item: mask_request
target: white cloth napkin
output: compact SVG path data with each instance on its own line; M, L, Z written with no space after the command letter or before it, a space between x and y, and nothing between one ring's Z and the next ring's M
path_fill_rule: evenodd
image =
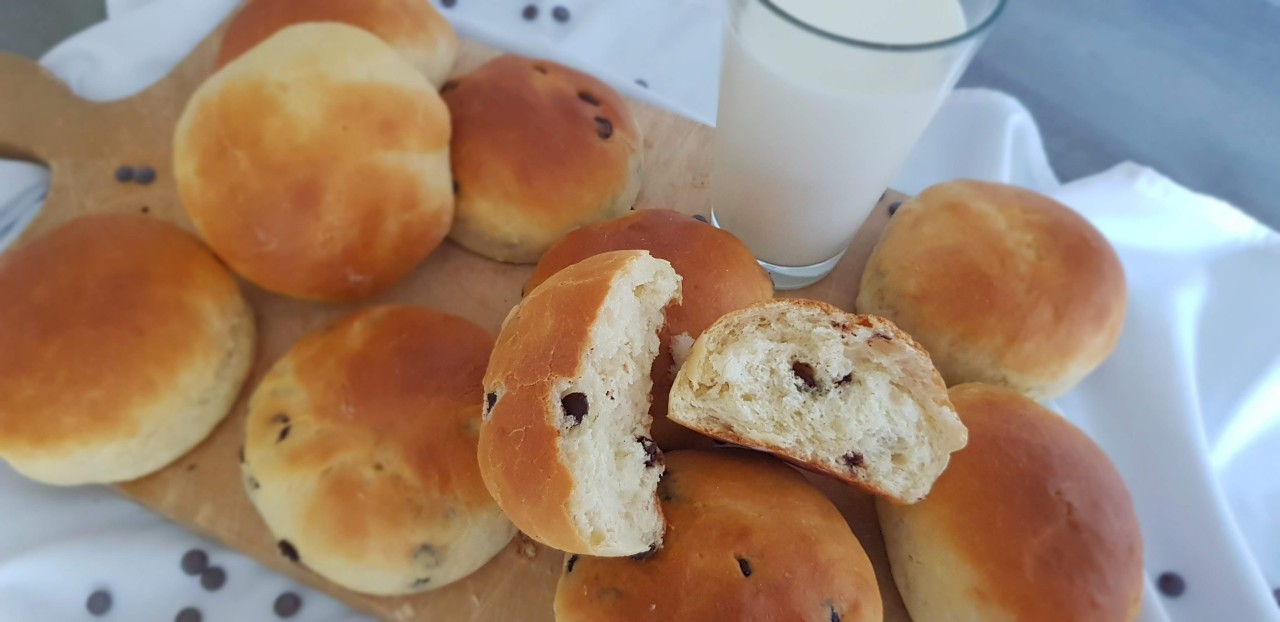
M1015 183L1055 195L1094 222L1119 249L1131 287L1128 325L1115 355L1080 387L1052 405L1085 429L1113 458L1132 490L1144 532L1149 575L1177 571L1187 582L1186 594L1170 600L1148 587L1141 621L1280 620L1268 586L1280 585L1280 418L1280 237L1228 205L1188 191L1155 172L1132 164L1061 186L1047 163L1036 124L1019 102L999 92L961 89L947 101L894 185L910 194L938 181L961 176ZM365 620L320 594L295 586L241 556L199 538L99 488L56 489L30 484L0 464L0 515L7 517L0 538L0 620L86 620L85 600L94 589L108 588L114 597L110 619L171 619L182 607L198 606L207 620L272 620L271 602L286 590L301 594L305 603L297 621ZM597 74L623 92L705 122L713 122L716 98L720 3L716 0L460 0L443 10L462 35L520 53L551 58ZM40 61L81 96L101 100L127 97L151 84L178 63L233 7L236 0L107 0L109 19L64 42ZM38 210L47 186L47 171L29 164L0 161L0 250ZM182 553L198 546L229 576L224 587L209 592L177 568ZM567 23L551 18L557 5L570 10ZM540 17L527 22L521 12L532 3Z

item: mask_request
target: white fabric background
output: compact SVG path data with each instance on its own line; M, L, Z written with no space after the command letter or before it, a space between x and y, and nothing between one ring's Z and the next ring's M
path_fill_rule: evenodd
M1151 170L1129 163L1092 178L1060 185L1046 161L1034 121L1017 101L997 92L963 89L949 99L894 185L911 194L937 181L960 176L1011 182L1053 194L1085 215L1104 232L1120 252L1132 290L1128 325L1115 355L1080 387L1052 405L1089 432L1117 463L1134 495L1144 533L1148 572L1178 571L1187 581L1187 594L1175 600L1148 591L1141 620L1280 620L1268 586L1280 585L1280 348L1280 237L1229 205L1190 192ZM301 621L364 620L321 595L304 590L99 488L54 489L29 483L0 465L0 515L7 517L0 538L0 620L87 620L84 602L91 590L107 586L115 598L110 620L168 620L184 606L200 607L206 620L269 620L275 595L287 590L304 595ZM717 0L460 0L446 13L463 35L524 54L549 57L594 72L625 93L706 122L713 122L719 61ZM232 8L234 0L108 0L110 19L52 50L41 62L82 96L98 100L126 97L161 77ZM42 198L48 174L36 165L0 161L0 249L29 221ZM211 594L177 570L180 556L191 547L203 547L228 573L227 585ZM531 24L519 16L526 3L540 6L540 18ZM557 4L572 11L567 25L549 19Z

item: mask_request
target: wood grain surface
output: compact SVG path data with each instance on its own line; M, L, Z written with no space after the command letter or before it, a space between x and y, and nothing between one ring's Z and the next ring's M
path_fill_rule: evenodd
M358 609L388 620L450 621L553 620L552 597L564 555L518 535L503 552L474 575L438 590L408 597L371 597L341 589L279 555L275 542L241 490L237 453L242 441L247 398L265 371L301 336L361 307L387 303L413 303L464 316L493 332L516 301L532 267L491 262L447 241L402 282L375 298L356 305L329 305L303 302L272 294L242 282L243 290L255 310L259 335L257 359L235 409L204 443L159 473L115 487L120 493L200 534L210 536L275 570L328 593ZM210 72L221 29L217 30L166 78L136 97L109 103L84 102L30 60L0 53L0 155L45 163L52 171L52 186L44 208L18 244L25 242L70 219L101 212L138 211L194 230L177 197L171 174L172 130L190 94ZM708 214L708 181L713 133L708 127L640 103L632 104L644 135L646 169L637 209L668 208L691 214ZM811 477L842 510L876 566L888 622L909 620L889 574L871 498L836 482L816 476ZM785 295L824 300L852 310L861 268L888 216L885 206L901 196L890 193L869 219L832 275L813 287ZM121 165L154 167L158 177L149 185L116 182L114 172ZM454 74L463 74L497 53L470 42L465 43Z

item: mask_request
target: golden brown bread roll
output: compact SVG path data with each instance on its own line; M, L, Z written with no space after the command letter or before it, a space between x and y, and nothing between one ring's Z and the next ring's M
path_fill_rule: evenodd
M305 22L340 22L366 30L382 39L418 70L435 86L443 84L457 56L458 40L448 22L425 0L251 0L238 11L230 21L223 36L215 67L220 68L285 27Z
M922 347L886 319L848 313L824 302L801 299L775 299L725 314L700 336L677 375L670 395L669 420L727 442L767 451L816 472L824 473L872 492L907 504L923 498L947 465L951 454L965 446L967 435L948 398L946 387Z
M475 252L500 261L531 264L566 233L582 225L618 216L630 209L639 191L643 147L639 130L624 100L607 85L588 75L551 62L508 55L494 59L473 72L446 83L441 92L453 118L452 164L459 212L450 237Z
M570 555L556 590L555 609L557 622L615 622L649 620L656 622L748 621L881 622L882 604L873 568L864 550L837 509L796 471L762 454L727 449L671 452L667 456L667 471L658 488L668 525L663 547L652 553L631 558L605 558Z
M1143 587L1142 541L1129 493L1110 460L1084 433L1063 418L1011 390L974 383L951 388L951 398L970 433L969 447L953 455L952 463L926 499L912 506L877 503L894 579L914 620L1077 622L1121 622L1133 620L1138 613Z
M439 245L451 225L453 210L448 148L450 132L448 113L432 86L380 39L358 28L335 23L313 23L287 27L221 69L196 90L177 125L174 150L175 178L182 202L203 238L232 269L265 289L301 298L328 300L351 300L369 296L396 282Z
M669 264L642 251L616 251L591 257L561 271L532 291L505 319L485 375L486 404L479 444L480 467L486 486L516 526L533 539L563 551L601 555L636 555L660 542L662 519L654 489L662 472L662 453L649 438L650 369L660 347L657 335L663 321L663 308L679 298L680 278Z
M107 214L76 219L0 257L0 439L0 455L22 474L48 484L66 485L128 481L160 469L200 443L231 409L254 357L254 315L241 296L235 280L194 237L168 223L134 214Z
M248 495L287 555L343 587L372 594L403 594L440 588L475 571L505 547L516 531L484 488L476 460L483 373L493 341L488 332L463 319L415 306L378 307L351 315L330 328L305 337L272 367L253 394L246 426L243 469Z
M524 289L531 291L558 271L585 258L607 251L638 249L650 251L653 256L668 261L682 278L682 302L666 309L666 323L660 335L661 349L652 369L652 438L663 450L712 445L712 440L666 419L668 395L677 370L697 337L724 314L770 298L773 294L772 281L747 248L732 234L678 212L658 209L636 211L620 218L584 226L571 232L549 249L538 264Z
M1126 304L1126 287L1122 266L1108 241L1080 215L1051 199L1025 189L976 181L956 181L933 186L901 206L888 224L864 271L857 301L858 312L886 316L924 345L949 385L977 381L1009 387L1035 399L1049 399L1066 391L1101 363L1113 349L1123 326Z

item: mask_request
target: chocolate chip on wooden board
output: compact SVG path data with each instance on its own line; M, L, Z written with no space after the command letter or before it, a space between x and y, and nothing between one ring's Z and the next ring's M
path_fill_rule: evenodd
M817 388L817 382L814 370L811 365L797 361L792 363L792 373L809 389L813 389Z

